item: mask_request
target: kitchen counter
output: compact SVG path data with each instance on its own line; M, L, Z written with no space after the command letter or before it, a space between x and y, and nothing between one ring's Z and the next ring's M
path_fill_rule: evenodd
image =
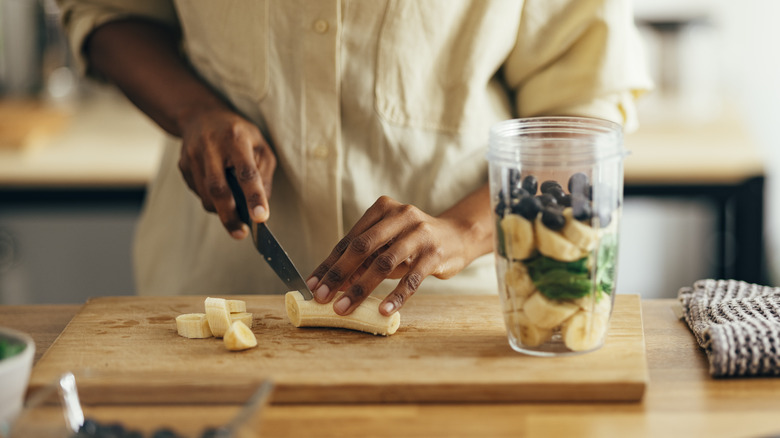
M685 324L677 318L673 309L677 304L675 300L644 300L642 308L650 381L641 403L542 403L303 405L270 405L264 416L265 436L292 437L411 436L428 437L447 436L514 437L518 436L667 437L679 436L736 437L770 436L780 434L780 421L776 415L780 410L780 378L714 379L708 375L706 357ZM76 305L48 305L44 306L0 306L0 324L30 333L37 343L36 362L80 308ZM204 418L227 420L237 413L237 406L199 406L161 407L117 406L101 408L107 417L122 418L128 425L143 424L148 418L164 417L173 424L200 425Z

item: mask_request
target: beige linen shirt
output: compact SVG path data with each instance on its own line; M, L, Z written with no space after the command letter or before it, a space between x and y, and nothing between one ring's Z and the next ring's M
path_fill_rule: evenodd
M167 2L158 0L60 0L64 23L83 70L88 70L81 50L84 39L101 23L130 15L140 15L181 28L183 50L196 71L246 117L259 125L276 151L279 165L274 180L269 224L304 276L308 276L380 194L414 205L435 216L487 181L486 149L490 125L508 118L548 115L574 115L604 118L630 126L635 125L634 99L650 86L628 0L234 0L226 1L196 0ZM137 289L142 294L282 293L286 291L248 241L232 241L216 216L205 212L196 196L188 190L177 168L179 140L171 138L138 225L135 249ZM420 291L447 293L495 293L497 289L492 254L479 259L451 280L425 279ZM388 292L395 282L386 281L380 293Z

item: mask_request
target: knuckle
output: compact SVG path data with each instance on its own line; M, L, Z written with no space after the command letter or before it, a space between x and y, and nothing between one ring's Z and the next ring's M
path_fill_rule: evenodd
M351 250L360 255L364 255L369 253L371 249L372 241L371 237L365 234L361 234L361 235L352 240L349 247L351 248Z
M317 279L322 279L324 275L328 272L329 268L327 265L319 265L314 271L312 275L313 276L319 278Z
M344 280L344 273L338 267L332 266L325 275L327 281L332 284L336 285L341 284Z
M350 295L351 295L356 298L361 298L367 295L367 290L363 285L357 284L355 284L350 287L349 291Z
M387 209L393 204L393 200L389 197L385 195L383 195L378 198L374 205L378 208L382 210L386 210Z
M207 181L206 185L208 193L211 197L218 199L224 198L228 196L230 192L228 186L223 182L219 180L212 178Z
M375 262L377 271L381 274L385 276L390 274L393 270L397 264L397 259L395 255L391 253L387 252L378 256Z
M334 253L341 254L346 251L346 250L349 246L351 241L351 238L347 236L347 237L342 238L336 245L334 249Z
M408 291L412 292L412 293L418 289L423 279L422 275L417 272L410 272L404 279L404 285Z
M259 176L258 169L254 166L250 165L242 165L236 168L237 179L241 182L250 182L256 180Z
M411 291L407 294L406 294L402 292L396 291L392 293L390 300L394 303L396 308L398 308L402 307L405 303L408 297L412 295L415 291Z

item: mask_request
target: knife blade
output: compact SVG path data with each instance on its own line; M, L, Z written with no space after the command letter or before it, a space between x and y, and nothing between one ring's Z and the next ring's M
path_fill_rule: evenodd
M286 252L271 232L265 223L256 223L251 220L245 198L235 174L235 170L231 168L226 173L226 178L236 203L236 207L241 221L249 226L254 245L258 252L263 255L264 259L289 290L296 290L300 291L305 300L311 300L314 296Z

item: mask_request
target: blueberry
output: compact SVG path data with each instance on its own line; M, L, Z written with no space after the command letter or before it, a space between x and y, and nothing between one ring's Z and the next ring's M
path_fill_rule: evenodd
M531 175L527 175L524 180L523 178L522 184L522 188L532 195L536 194L538 186L538 182L535 176Z
M97 422L89 418L86 418L81 426L80 425L79 431L84 433L88 435L94 435L97 433L99 426Z
M584 194L589 184L589 181L587 175L581 172L577 172L571 176L568 182L568 188L570 193L582 193Z
M549 190L546 194L551 195L555 198L556 202L556 204L561 205L563 205L563 202L566 195L565 194L563 190L556 187L554 187L550 189Z
M574 218L580 221L587 221L591 219L592 215L592 208L590 202L584 195L579 193L576 193L571 196L571 200L572 214Z
M549 194L538 195L537 198L541 203L542 207L543 206L557 205L557 201L555 197L553 195Z
M513 208L512 212L520 215L529 220L534 220L542 207L540 200L538 198L529 196L520 200L517 210Z
M520 199L529 196L529 193L525 190L519 187L515 187L511 189L510 194L510 198L519 200Z
M571 200L572 202L571 196L573 196L569 194L565 194L558 202L563 207L571 207Z
M554 231L557 231L563 228L565 224L565 219L562 213L559 209L552 207L547 207L542 210L542 223L548 228Z
M558 190L563 191L562 185L556 181L552 180L548 180L548 181L543 182L541 186L541 192L544 194L550 193L549 192L554 189L560 189Z
M520 187L521 183L521 175L519 170L510 168L508 171L508 187L511 189L516 187Z
M178 438L178 436L175 432L170 429L164 428L160 428L153 433L152 438Z

